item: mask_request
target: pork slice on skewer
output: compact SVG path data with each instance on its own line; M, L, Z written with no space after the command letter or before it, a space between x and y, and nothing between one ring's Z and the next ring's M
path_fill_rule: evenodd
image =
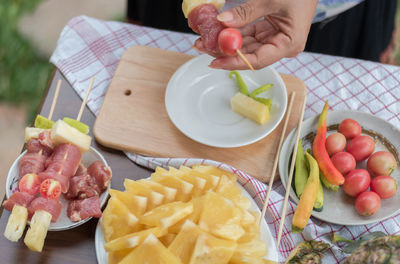
M20 163L19 170L19 178L22 178L24 175L32 173L34 174L38 174L45 170L45 163L47 158L46 156L41 154L42 153L29 153L29 152L23 156L20 160L19 163Z
M94 178L98 187L99 187L101 193L107 189L110 183L111 177L112 177L112 173L110 167L106 167L104 163L101 161L95 161L89 166L87 170L88 174Z
M12 212L10 216L5 230L4 235L9 241L17 242L22 235L24 231L28 217L28 212L27 208L35 197L29 193L21 192L15 192L8 200L3 203L3 207L7 210Z
M101 217L102 213L100 208L100 204L99 195L98 197L97 195L92 197L81 200L75 200L70 202L68 208L67 212L69 217L73 222L77 222L85 219L90 217L94 217L98 218Z
M66 198L71 200L78 199L83 199L98 195L100 194L100 191L93 177L92 177L88 174L82 174L84 175L75 176L70 179L68 192L65 194Z

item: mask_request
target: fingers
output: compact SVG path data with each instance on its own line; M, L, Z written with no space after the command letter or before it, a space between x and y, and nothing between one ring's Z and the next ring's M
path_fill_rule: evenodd
M260 0L250 0L245 3L230 10L220 13L217 17L218 20L228 27L242 27L252 22L257 19L266 15L269 13L268 6L262 3L266 1Z

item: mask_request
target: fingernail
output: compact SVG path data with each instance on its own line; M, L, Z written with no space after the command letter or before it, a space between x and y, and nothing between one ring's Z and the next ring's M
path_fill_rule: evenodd
M220 13L217 17L217 19L221 22L227 22L233 20L233 14L230 12L224 12Z

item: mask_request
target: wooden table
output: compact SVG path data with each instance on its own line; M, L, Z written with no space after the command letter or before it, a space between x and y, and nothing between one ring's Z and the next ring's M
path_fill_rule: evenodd
M33 252L28 249L23 242L23 238L17 243L10 242L2 234L0 237L0 263L55 263L59 264L68 263L97 263L94 242L95 231L98 220L94 218L88 222L71 230L48 233L42 253ZM63 80L57 104L53 116L53 120L57 120L66 116L71 117L76 117L82 101L70 85L58 70L55 70L51 77L37 113L47 116L49 112L51 103L55 90L56 84L59 79ZM139 166L128 159L121 151L117 151L103 147L93 141L92 146L101 152L111 167L113 172L113 176L111 186L116 189L122 189L123 179L127 177L134 179L144 178L149 176L151 172L147 169ZM81 120L85 123L92 127L95 120L94 114L86 107ZM0 208L0 229L3 234L10 213Z

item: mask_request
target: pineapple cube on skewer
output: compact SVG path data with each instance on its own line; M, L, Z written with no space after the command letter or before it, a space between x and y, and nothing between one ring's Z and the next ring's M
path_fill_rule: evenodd
M270 114L268 106L262 103L257 101L250 97L238 92L231 99L231 106L234 111L246 117L251 119L261 125L265 124L270 118Z
M57 145L65 143L71 143L77 146L81 151L83 153L87 152L90 148L91 142L91 137L87 135L84 134L78 130L76 128L72 127L62 120L58 120L53 126L51 132L51 138L54 144Z
M51 222L52 216L51 214L43 210L38 210L40 211L36 211L31 220L30 227L27 232L25 236L24 241L25 245L31 250L34 251L41 252L43 247L45 238L46 238L47 232Z
M21 237L25 229L27 221L28 216L28 212L26 207L18 205L14 205L5 230L4 235L7 239L13 242L17 242Z

